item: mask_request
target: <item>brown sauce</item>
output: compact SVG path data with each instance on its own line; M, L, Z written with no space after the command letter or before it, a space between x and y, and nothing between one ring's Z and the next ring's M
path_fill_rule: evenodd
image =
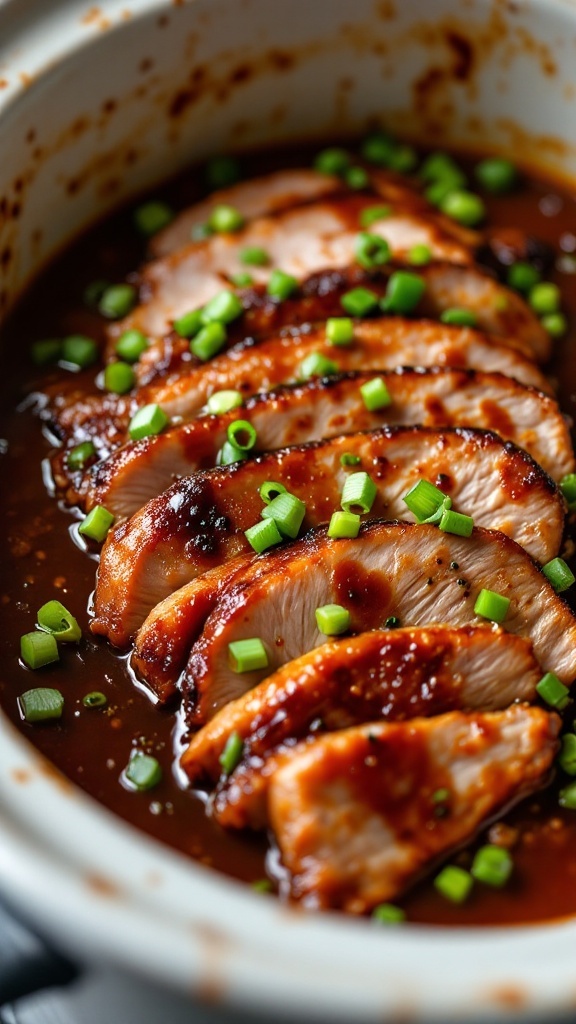
M70 390L92 385L94 369L78 375L36 370L26 352L35 339L81 332L103 341L102 319L85 308L81 298L84 288L95 279L121 280L144 260L144 246L133 229L130 210L124 210L80 239L36 282L4 328L0 388L0 461L2 466L0 606L2 610L0 702L7 716L59 769L86 792L132 824L178 850L235 877L252 883L265 877L266 840L259 835L227 833L207 817L202 800L180 788L173 774L175 717L172 711L158 708L130 681L125 660L89 631L88 600L94 585L95 561L76 547L68 531L75 519L47 494L42 477L42 462L51 450L26 397L51 383ZM524 801L495 827L513 842L515 870L511 883L502 891L481 887L464 907L450 904L425 880L400 901L410 921L463 925L530 922L576 914L576 812L562 811L558 804L558 788L566 779L552 782L547 790ZM560 402L567 415L574 416L576 401L576 292L572 252L576 252L576 198L554 184L526 178L521 188L501 198L486 198L491 225L514 225L555 247L558 267L547 277L561 285L564 307L572 318L572 331L557 344L552 370L557 377ZM38 607L57 596L78 619L84 634L80 645L62 646L60 664L34 673L19 664L19 636L33 629ZM16 700L24 690L40 685L59 687L65 698L64 715L57 724L31 726L21 721ZM127 791L118 780L135 744L152 752L163 766L163 781L147 794ZM164 195L176 209L187 205L200 196L199 177L190 172L166 188ZM276 166L301 165L310 154L278 152L245 162L246 174L261 173ZM103 690L109 699L106 709L86 709L81 698L92 690ZM380 602L382 582L365 579L354 583ZM456 862L469 865L472 854L469 850L455 856ZM310 314L314 309L314 289L310 289ZM479 838L494 837L490 828Z

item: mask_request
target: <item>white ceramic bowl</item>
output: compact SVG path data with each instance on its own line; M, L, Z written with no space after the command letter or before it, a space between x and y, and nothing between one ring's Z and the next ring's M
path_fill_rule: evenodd
M4 268L0 300L7 308L33 274L75 232L125 198L208 153L292 139L345 135L381 122L408 135L446 145L484 147L576 179L576 4L567 0L309 0L108 0L97 8L87 1L0 0L0 260ZM0 889L69 950L125 965L199 997L340 1021L423 1020L551 1016L576 1006L576 922L499 930L375 929L369 922L293 912L163 848L121 823L56 774L0 715Z

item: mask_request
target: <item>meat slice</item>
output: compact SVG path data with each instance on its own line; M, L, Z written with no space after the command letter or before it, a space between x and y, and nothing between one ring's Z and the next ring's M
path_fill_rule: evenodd
M501 533L475 528L469 539L440 532L435 526L373 521L363 526L357 539L328 539L325 527L316 529L300 542L257 558L222 593L191 652L183 685L194 708L193 720L201 725L225 704L237 698L281 666L318 646L323 637L316 624L315 609L331 604L341 605L350 612L350 628L354 632L383 627L389 616L396 616L404 626L421 626L439 622L457 626L481 621L473 611L480 591L487 588L511 600L503 627L508 631L531 639L535 656L545 671L555 672L564 682L571 682L576 674L576 618L522 548ZM268 654L268 668L239 674L229 664L228 646L230 642L259 636Z
M345 452L361 459L357 468L371 472L378 490L371 515L414 520L402 498L421 477L438 483L452 499L454 508L472 516L477 524L499 530L513 537L543 564L559 552L564 520L563 501L552 483L527 454L489 433L470 430L437 431L420 428L386 428L372 432L341 437L331 441L286 449L251 461L186 477L143 507L130 521L111 532L102 552L95 596L96 619L92 626L120 647L128 641L153 606L197 576L239 554L253 552L243 532L258 521L264 506L258 490L267 479L283 484L307 504L302 530L326 522L339 506L342 490L351 469L340 464ZM165 651L153 659L146 626L136 644L133 666L140 675L140 650L146 649L144 680L155 690L166 675ZM172 672L177 662L172 657L169 662Z
M266 798L269 780L285 751L298 740L381 719L400 721L421 716L429 717L452 710L498 710L518 701L531 701L542 673L528 640L487 626L454 628L443 626L368 632L355 637L329 642L286 665L241 698L223 707L209 723L193 736L179 763L192 784L218 786L211 804L212 813L224 827L264 827L266 822ZM224 774L219 759L233 733L242 741L242 757L230 775Z
M288 875L290 895L310 908L335 908L358 914L399 895L439 859L472 839L481 826L512 803L545 784L557 748L558 718L539 709L520 705L503 712L466 714L456 712L431 719L417 719L403 724L377 723L340 731L295 748L270 780L268 807L271 825ZM433 794L445 789L449 794L448 814L439 815Z

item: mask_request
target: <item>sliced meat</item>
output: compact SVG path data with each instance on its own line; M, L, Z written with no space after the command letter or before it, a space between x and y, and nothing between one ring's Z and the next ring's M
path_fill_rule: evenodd
M317 647L323 638L316 624L315 609L331 604L339 604L350 612L350 628L354 632L383 627L389 616L396 616L404 626L421 626L439 622L457 626L481 621L473 611L481 589L493 591L512 601L504 621L505 630L531 639L535 656L545 671L552 671L567 683L576 676L576 618L522 548L503 534L475 527L470 539L443 533L433 526L373 521L363 526L357 539L329 540L325 528L314 529L304 540L259 557L224 590L191 653L183 686L194 709L192 720L201 725L225 704L236 699L282 665ZM227 648L230 642L259 636L266 647L268 668L239 674L230 667Z
M288 875L290 895L310 908L332 908L360 914L380 902L395 898L439 859L470 840L489 819L546 782L557 748L558 718L539 709L520 706L492 714L464 714L456 712L431 719L417 719L403 724L377 723L338 732L297 747L271 777L268 804L270 822ZM443 788L449 791L449 813L439 817L433 795Z
M269 780L287 748L297 740L382 719L398 721L421 716L429 717L452 710L498 710L518 701L532 701L542 672L526 639L487 626L454 628L439 626L425 628L367 632L347 639L329 642L285 666L241 698L226 705L191 740L180 762L191 783L218 786L211 805L213 814L224 827L264 827L266 822L266 796ZM230 775L223 774L219 759L233 733L242 740L242 757Z

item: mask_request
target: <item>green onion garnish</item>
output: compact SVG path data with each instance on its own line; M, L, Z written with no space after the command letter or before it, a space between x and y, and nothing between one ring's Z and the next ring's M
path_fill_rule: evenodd
M576 473L571 473L565 475L561 480L559 486L570 510L576 508Z
M406 921L406 913L402 908L390 903L382 903L375 907L371 914L372 919L380 924L389 925L395 925Z
M505 618L507 614L511 603L510 599L496 592L491 591L487 589L481 589L474 606L474 613L485 618L497 623L501 623Z
M384 625L386 629L395 629L400 628L401 624L400 619L396 616L390 616L386 618Z
M442 516L439 522L439 529L444 532L464 537L470 537L474 527L474 522L472 517L444 508Z
M247 457L247 453L229 442L230 441L225 441L222 447L219 451L216 458L216 466L223 466L230 465L239 461L244 461Z
M190 233L190 240L194 242L199 242L204 241L213 236L214 232L210 227L208 223L199 223L192 226Z
M75 471L84 469L88 461L96 455L96 449L92 441L86 441L76 446L69 451L67 457L67 468Z
M116 352L126 363L135 363L149 346L149 339L140 331L136 329L130 329L122 333L116 344Z
M227 289L224 289L219 292L205 305L201 311L201 319L203 324L210 324L214 323L227 324L238 318L244 312L244 308L238 296L233 292Z
M171 207L165 202L158 200L151 200L134 209L133 218L136 228L143 236L148 237L152 236L167 226L174 218L174 213Z
M336 147L331 147L320 152L316 157L313 165L315 170L326 175L342 176L350 166L351 162L350 156L346 150Z
M328 537L336 539L351 538L356 538L359 532L361 520L358 514L342 511L337 511L332 514L328 529Z
M361 457L353 453L349 452L344 452L340 458L340 465L343 467L355 466L361 464Z
M483 221L486 215L485 205L480 197L475 194L465 190L457 190L448 192L440 204L442 212L464 226L475 227Z
M361 385L360 390L365 406L368 411L376 411L380 409L388 407L392 404L392 398L386 385L382 378L377 377L370 380Z
M268 504L281 493L286 493L287 489L283 484L273 481L265 481L259 489L259 494L264 503Z
M367 228L373 225L377 221L389 218L392 213L391 207L387 205L379 205L375 206L365 207L360 213L359 217L360 227Z
M162 770L160 765L156 758L141 751L134 750L131 754L129 762L124 771L125 778L139 791L146 791L157 785L162 780Z
M389 167L393 170L403 174L409 173L415 169L418 163L418 156L416 151L413 147L406 145L397 145L392 152L389 162Z
M232 422L227 429L227 438L229 443L241 451L245 452L250 450L255 446L257 438L257 433L252 424L248 421L239 419Z
M208 220L208 224L212 231L219 233L224 233L237 232L244 226L245 220L244 216L234 207L228 204L218 204L212 211Z
M477 324L477 317L475 313L468 309L460 307L450 307L442 312L440 316L441 323L465 327L475 327Z
M190 343L190 350L197 358L204 362L210 359L214 356L222 349L226 342L227 334L224 324L217 322L212 322L203 327L196 336Z
M395 271L389 278L385 295L380 304L384 312L404 315L414 311L424 293L426 285L423 278L408 271Z
M571 776L576 776L576 736L572 733L565 733L561 739L561 750L558 759L558 764L565 773Z
M253 891L261 893L269 893L273 891L273 886L271 881L267 878L262 878L264 879L259 879L251 883L251 887Z
M99 312L104 316L110 319L119 319L127 316L134 307L137 301L137 291L135 287L129 284L110 285L104 292L98 305Z
M43 339L33 343L31 347L31 354L33 362L39 366L45 366L56 362L60 359L62 352L62 341L58 339Z
M388 134L379 131L371 134L363 141L361 148L362 157L366 160L379 166L387 167L390 163L392 156L397 144Z
M490 193L499 195L509 192L516 186L518 179L517 169L510 160L494 157L482 160L474 169L474 175L480 186Z
M363 167L357 166L353 166L344 171L344 180L348 187L354 190L360 190L365 188L369 185L370 181L369 175Z
M107 698L105 694L99 691L92 691L84 696L82 699L82 704L87 708L97 708L106 706L107 702Z
M559 791L559 802L560 806L567 809L576 810L576 782L573 782Z
M110 283L108 280L98 279L89 283L85 288L83 292L83 300L86 306L93 308L97 308L99 302L104 292Z
M53 635L43 632L30 632L22 636L20 642L20 651L21 657L24 662L29 668L34 670L45 666L59 660L59 654L56 639Z
M119 361L106 365L104 372L104 388L109 392L121 395L126 393L131 390L134 386L136 379L134 371L128 363Z
M298 369L298 377L302 380L308 380L317 377L327 376L338 372L338 367L336 363L319 352L312 352L301 363Z
M549 581L557 593L561 593L570 587L575 582L576 578L566 562L561 557L557 557L542 566L542 571Z
M568 329L568 322L566 317L560 312L559 312L546 315L541 318L541 323L543 327L552 338L559 338L564 336Z
M446 495L438 488L425 479L420 479L403 497L404 502L420 524L428 520L433 516L443 507L446 497Z
M98 346L94 340L86 336L78 334L74 334L64 338L62 344L61 356L64 361L83 369L87 368L95 363L98 357Z
M306 504L294 495L287 491L278 495L269 502L262 511L262 517L266 519L273 519L282 535L293 539L297 537L306 512Z
M210 414L221 415L243 405L243 397L240 391L234 390L222 390L213 393L207 400L207 409Z
M245 531L245 535L252 548L259 554L282 542L283 538L278 528L274 519L263 519Z
M281 301L286 300L298 287L298 282L296 278L280 269L275 269L271 274L268 282L267 289L268 295Z
M372 291L360 286L350 290L341 296L340 302L344 310L352 316L357 317L364 317L374 311L378 305L378 296Z
M138 409L129 422L128 432L131 440L136 441L151 435L157 435L162 432L169 422L168 418L160 406L156 403L151 403Z
M432 250L425 244L421 243L413 246L408 253L408 262L414 266L426 266L432 261Z
M441 151L432 153L426 157L419 170L419 177L425 182L431 182L448 179L457 182L461 185L466 184L466 177L461 169L451 156L446 153Z
M50 600L41 607L37 614L37 623L42 630L53 635L59 642L76 642L80 640L82 633L78 622L64 606L57 600Z
M329 318L326 322L326 338L329 343L334 346L348 346L353 342L354 334L354 326L351 318L343 317Z
M231 282L238 288L243 288L251 286L254 284L254 278L247 272L240 272L231 275L230 278Z
M261 669L268 667L268 656L265 647L260 638L250 638L229 643L228 648L229 661L233 671L240 674Z
M318 608L315 611L316 624L320 632L327 636L339 635L345 632L349 629L351 621L351 616L349 611L345 608L337 604L329 604Z
M553 672L547 672L541 679L536 686L536 691L544 702L550 706L558 710L562 710L569 704L569 690Z
M434 880L434 886L439 893L447 899L454 903L463 903L468 897L473 886L473 878L469 872L455 865L448 865L441 870Z
M555 284L548 282L540 282L530 290L528 299L531 307L538 315L542 315L557 313L560 307L561 297L560 289Z
M360 232L356 237L354 247L356 261L365 269L369 270L385 264L391 259L391 251L388 243L385 239L378 235L365 232Z
M230 775L238 765L242 756L244 744L240 735L237 731L233 731L228 737L224 748L219 758L219 762L225 774Z
M260 247L252 246L243 249L239 254L239 258L242 263L249 266L267 266L270 262L270 257L266 250Z
M431 183L425 190L424 194L429 203L439 208L448 195L453 193L461 188L466 182L461 175L454 177L447 176L443 178L439 178Z
M359 510L363 514L368 513L371 509L377 494L377 486L371 478L366 472L356 472L348 476L344 484L341 500L341 505L345 512L351 512Z
M471 868L471 874L475 880L496 888L501 888L507 883L513 870L513 863L511 855L507 849L494 845L487 845L482 847L475 853Z
M173 323L173 327L176 333L183 338L190 339L194 337L201 329L203 324L202 313L202 309L194 309L184 314Z
M104 507L100 505L96 505L83 520L78 527L78 531L81 535L97 542L103 542L116 517Z
M213 156L207 163L205 170L205 178L208 185L214 189L224 188L237 182L241 176L241 169L239 161L235 157L224 155Z
M526 294L532 290L536 284L540 283L540 272L530 263L523 261L518 261L511 265L507 274L507 282L508 286L518 291Z
M52 688L36 688L25 692L17 699L23 719L29 723L60 719L63 712L64 700L61 692Z

